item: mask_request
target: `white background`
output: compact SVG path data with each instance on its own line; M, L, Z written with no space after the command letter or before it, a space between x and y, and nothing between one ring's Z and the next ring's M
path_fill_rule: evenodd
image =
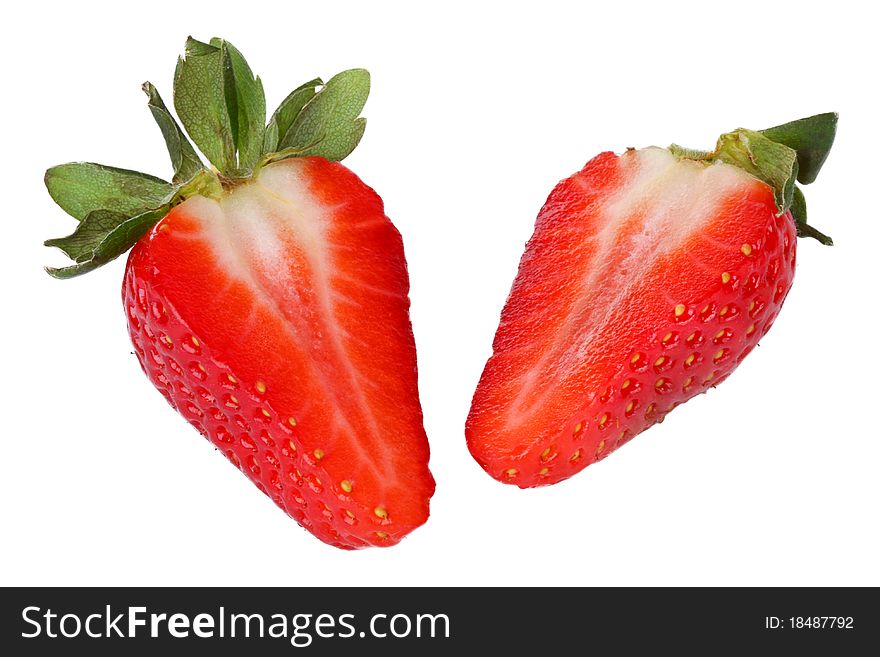
M0 584L205 585L656 585L880 585L877 272L877 17L868 3L740 2L562 4L544 0L523 7L512 3L223 2L125 3L14 3L5 10L0 46L4 65L2 189L2 440ZM119 292L125 259L78 280L52 281L40 267L65 261L40 241L72 231L73 223L45 194L41 174L50 165L84 159L170 176L166 152L139 87L149 78L170 102L174 63L189 33L202 40L221 35L240 47L265 83L270 111L289 90L311 77L363 65L374 75L366 136L347 164L384 197L388 214L404 235L412 282L412 317L419 353L421 393L437 486L429 522L396 547L348 553L325 546L286 517L172 411L141 373L129 346ZM757 129L832 109L841 114L837 143L818 181L806 190L812 223L835 237L833 249L801 240L796 283L773 330L728 383L693 401L604 462L557 486L527 491L500 485L485 475L467 453L462 428L513 275L537 212L554 184L600 151L671 143L710 148L719 133L741 126Z

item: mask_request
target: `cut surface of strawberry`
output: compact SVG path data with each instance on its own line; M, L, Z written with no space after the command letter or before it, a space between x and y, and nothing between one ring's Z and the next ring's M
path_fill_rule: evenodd
M268 165L257 178L216 201L198 195L177 206L140 241L130 255L124 291L131 336L145 373L172 404L281 507L324 541L344 546L393 543L426 520L433 484L426 467L428 454L418 399L415 348L409 324L407 279L401 237L385 216L380 198L342 165L319 158L304 158Z
M654 148L599 154L578 173L558 184L541 210L504 309L489 360L476 390L466 427L469 448L480 465L495 479L524 487L552 484L567 478L614 451L683 402L723 381L769 330L793 282L797 232L828 239L806 224L804 208L792 206L794 178L798 176L796 150L783 145L754 171L736 165L722 142L713 154ZM781 184L793 186L782 194L765 180L781 166L787 161L789 174ZM812 118L833 135L836 115ZM741 131L751 138L753 151L766 146L755 132Z
M267 496L319 539L342 549L393 545L427 520L434 482L428 467L429 451L419 402L415 345L409 318L409 281L401 236L385 214L381 197L338 161L354 148L363 132L364 120L357 117L365 101L370 79L364 70L345 71L324 84L316 79L291 93L266 126L259 112L263 89L232 45L216 39L208 45L190 40L175 81L175 103L186 129L216 168L205 168L151 85L144 85L175 166L175 184L121 169L78 163L51 168L45 181L54 199L81 222L74 235L46 243L64 249L76 264L49 272L61 279L85 273L134 246L126 266L123 297L131 339L143 371L168 401ZM217 83L226 86L222 100L236 99L204 111L211 98L198 76L211 76L214 64L232 70Z

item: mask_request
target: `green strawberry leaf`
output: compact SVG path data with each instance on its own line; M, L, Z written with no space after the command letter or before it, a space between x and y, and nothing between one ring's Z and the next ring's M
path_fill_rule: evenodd
M170 204L129 217L117 212L99 210L89 213L73 234L66 237L47 241L45 245L58 247L75 260L76 264L60 268L47 267L45 271L55 278L64 279L72 278L89 272L109 262L126 252L153 226L170 210Z
M306 104L316 95L316 88L324 82L319 78L315 79L303 84L290 93L282 102L273 114L267 126L264 138L263 153L269 153L276 152L279 148L281 139L286 136L289 129Z
M795 150L770 139L759 132L743 129L738 129L720 136L712 158L738 167L770 185L773 190L777 209L780 215L790 208L798 172L798 159Z
M227 106L225 65L223 53L220 48L200 42L190 37L186 41L185 56L179 57L174 80L174 106L181 121L188 134L206 157L221 173L236 170L235 145L231 122Z
M778 143L783 144L796 151L799 167L797 179L801 184L810 184L815 180L829 153L835 138L838 114L833 112L816 115L760 131L762 135Z
M678 158L708 162L721 161L740 168L771 186L773 190L778 216L789 210L795 222L799 237L811 237L826 245L833 245L832 239L811 226L807 222L806 202L802 191L795 183L809 184L815 180L833 144L838 117L837 113L825 113L760 131L740 129L721 135L713 152L702 152L673 145L668 148Z
M266 154L261 161L260 166L264 166L276 162L287 159L309 155L308 151L313 146L308 146L301 148L287 148Z
M833 240L829 237L808 224L806 202L803 193L799 187L795 187L793 198L790 210L796 224L798 237L810 237L827 246L833 246Z
M174 170L173 183L179 183L187 181L204 168L202 163L194 148L173 117L162 100L156 88L149 82L145 82L142 88L149 98L148 106L164 137Z
M94 210L88 214L72 234L62 238L49 239L44 242L44 246L57 247L75 262L81 262L88 259L94 251L111 231L129 218L124 214L108 210Z
M244 172L250 172L257 163L262 153L264 126L266 118L265 96L261 80L254 76L242 54L230 43L221 39L213 38L210 45L220 49L225 73L224 88L226 103L233 139L238 155L237 169Z
M231 44L217 37L207 44L189 37L183 57L179 57L174 79L174 104L180 123L176 120L154 86L148 82L141 87L148 97L148 106L163 135L174 170L173 183L134 171L90 163L70 163L48 169L44 181L53 200L81 223L71 235L46 241L45 245L59 248L75 262L71 266L46 269L55 278L70 278L95 270L128 250L174 206L195 195L218 198L227 190L253 176L258 167L284 158L313 155L339 161L348 155L362 138L366 120L359 117L369 95L370 79L368 72L360 68L342 72L324 84L320 79L309 80L287 96L266 124L265 97L261 80L254 75L241 53ZM199 148L213 168L205 167L195 147Z
M46 172L44 180L48 191L54 201L73 217L81 221L91 212L99 209L112 211L131 216L164 204L176 189L168 182L143 173L91 163L77 162L52 167Z
M356 147L364 131L365 119L357 119L368 98L370 86L370 75L365 69L352 69L338 74L329 80L324 86L303 108L279 142L280 149L302 149L302 155L321 156L331 160L342 160Z

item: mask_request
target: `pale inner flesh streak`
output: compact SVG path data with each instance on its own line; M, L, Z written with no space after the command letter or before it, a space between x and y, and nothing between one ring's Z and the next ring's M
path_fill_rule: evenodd
M339 325L334 315L333 271L328 233L334 208L321 205L315 201L297 167L277 166L263 170L256 181L238 188L218 203L197 196L187 202L200 204L193 212L202 222L202 237L212 245L219 266L234 280L241 281L268 308L281 319L292 339L308 353L317 344L329 351L319 364L311 360L314 380L322 386L328 399L335 405L333 435L343 432L360 439L352 441L354 449L379 482L391 486L395 481L391 454L384 450L371 450L362 445L362 439L381 445L381 427L369 403L364 388L372 384L356 370L347 354L345 341L351 339ZM286 250L293 241L304 253L312 278L306 282L293 280L288 264ZM264 275L270 272L273 285L289 294L290 298L276 299L255 273L255 267ZM320 315L317 335L299 313L299 307L318 311ZM343 410L353 406L358 414L356 427ZM299 294L304 287L315 295L316 303L310 303Z
M599 230L584 237L584 245L594 242L595 256L583 274L579 287L583 292L533 365L526 371L506 421L508 429L512 429L542 407L554 386L546 385L537 389L541 374L551 368L555 380L563 379L588 358L594 341L606 332L617 308L661 255L676 248L716 215L718 201L747 181L746 174L734 167L721 164L708 166L678 160L667 149L647 148L621 157L620 166L625 167L623 185L607 199L598 211ZM634 220L640 223L621 234L621 228ZM625 240L623 251L627 255L620 259L621 239Z

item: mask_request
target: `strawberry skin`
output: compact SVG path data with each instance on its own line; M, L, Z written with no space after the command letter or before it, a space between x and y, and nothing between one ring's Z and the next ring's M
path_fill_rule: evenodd
M772 325L793 282L797 230L790 211L779 212L772 187L733 164L682 159L663 148L601 154L554 189L540 213L503 311L489 360L477 388L465 429L470 451L487 473L500 481L525 487L553 484L603 458L664 417L673 408L725 380Z
M427 467L429 452L418 395L415 346L409 320L408 277L400 235L384 214L381 198L343 165L314 156L267 165L250 181L233 188L217 200L194 196L176 207L136 244L127 263L123 293L131 339L144 372L171 404L282 509L321 540L338 547L389 546L426 521L435 484Z

